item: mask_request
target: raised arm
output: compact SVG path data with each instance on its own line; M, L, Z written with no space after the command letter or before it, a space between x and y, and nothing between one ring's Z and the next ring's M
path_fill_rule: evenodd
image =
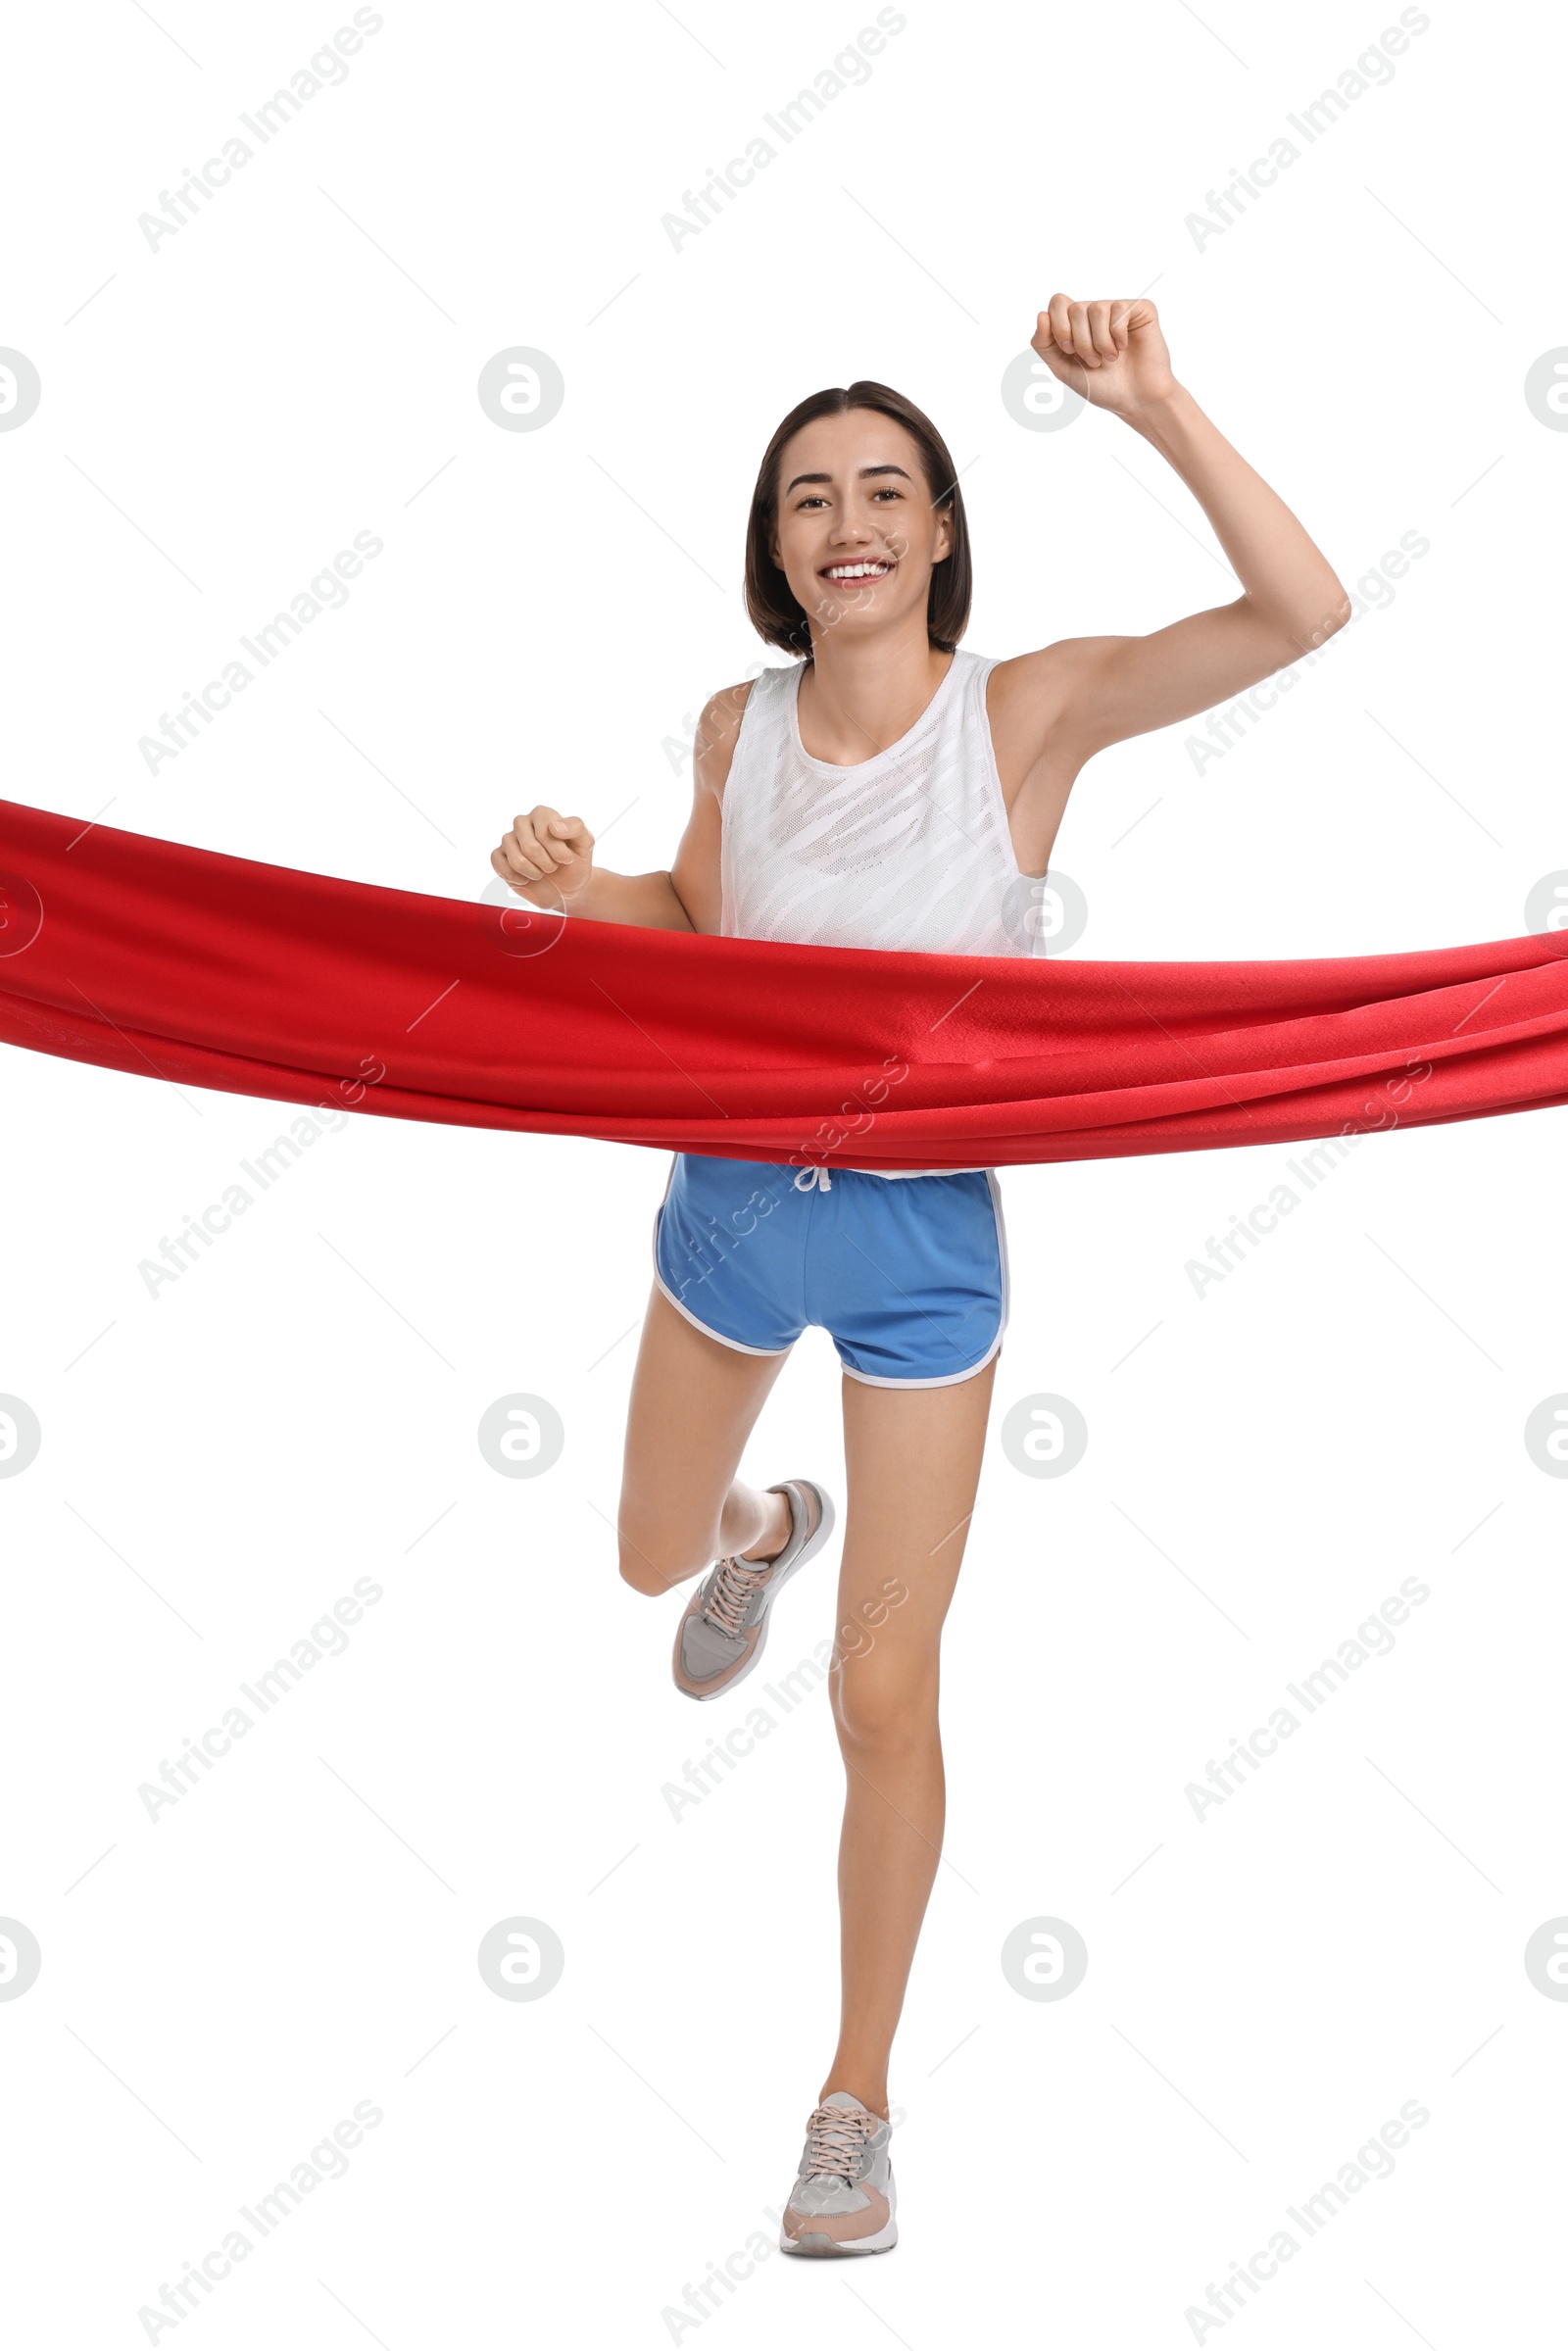
M704 708L695 744L693 808L670 870L629 876L594 864L594 839L582 819L543 806L518 818L490 858L494 869L519 896L540 906L578 917L635 926L716 933L721 925L720 846L722 792L750 685L744 684L721 691Z
M1086 759L1111 743L1170 724L1226 701L1324 642L1349 618L1350 602L1333 567L1287 506L1236 451L1174 376L1153 304L1145 299L1078 303L1058 294L1040 316L1033 347L1058 379L1132 427L1164 457L1201 505L1242 587L1238 599L1143 636L1072 638L998 665L988 688L992 731L1017 842L1043 841L1048 853L1074 778Z

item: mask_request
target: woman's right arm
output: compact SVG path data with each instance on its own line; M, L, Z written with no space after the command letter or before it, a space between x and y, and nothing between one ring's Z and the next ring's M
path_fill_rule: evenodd
M627 876L593 864L594 840L581 818L542 806L520 816L492 857L493 869L514 891L535 905L580 917L634 926L717 933L721 915L720 859L722 794L750 684L723 690L704 708L695 743L693 808L670 870Z

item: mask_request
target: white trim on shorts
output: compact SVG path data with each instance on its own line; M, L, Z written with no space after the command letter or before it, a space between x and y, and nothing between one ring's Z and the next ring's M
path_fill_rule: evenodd
M660 1221L675 1172L676 1157L672 1156L664 1194L655 1213L653 1224L653 1266L656 1288L690 1325L710 1339L733 1350L755 1357L777 1359L791 1353L794 1343L782 1349L764 1349L749 1346L715 1331L701 1321L668 1288L662 1279L658 1260L658 1241Z

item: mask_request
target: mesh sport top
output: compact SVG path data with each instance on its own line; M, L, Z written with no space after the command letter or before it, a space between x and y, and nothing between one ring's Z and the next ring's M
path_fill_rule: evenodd
M996 661L958 650L929 706L896 744L859 764L839 767L808 755L801 740L796 710L804 664L764 670L754 683L742 715L722 799L721 925L722 934L827 946L1016 956L1035 952L1028 886L1015 861L985 707L986 680Z
M1019 874L985 709L986 682L995 661L959 649L929 705L898 742L861 763L842 767L814 759L803 748L796 711L804 663L762 671L751 688L738 731L721 807L721 932L726 935L829 946L974 955L1026 955L1035 953L1036 930L1029 918L1039 878ZM825 1167L805 1169L797 1184L830 1181ZM880 1175L949 1171L858 1170Z

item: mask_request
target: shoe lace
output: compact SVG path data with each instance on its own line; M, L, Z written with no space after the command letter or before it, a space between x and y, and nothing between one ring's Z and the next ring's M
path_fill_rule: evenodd
M767 1582L772 1571L772 1562L751 1563L729 1556L718 1562L712 1585L702 1611L703 1616L725 1634L738 1638L745 1634L744 1613L752 1594Z
M806 2176L838 2176L852 2180L858 2172L863 2149L878 2128L876 2118L866 2112L821 2105L812 2112L808 2124Z

